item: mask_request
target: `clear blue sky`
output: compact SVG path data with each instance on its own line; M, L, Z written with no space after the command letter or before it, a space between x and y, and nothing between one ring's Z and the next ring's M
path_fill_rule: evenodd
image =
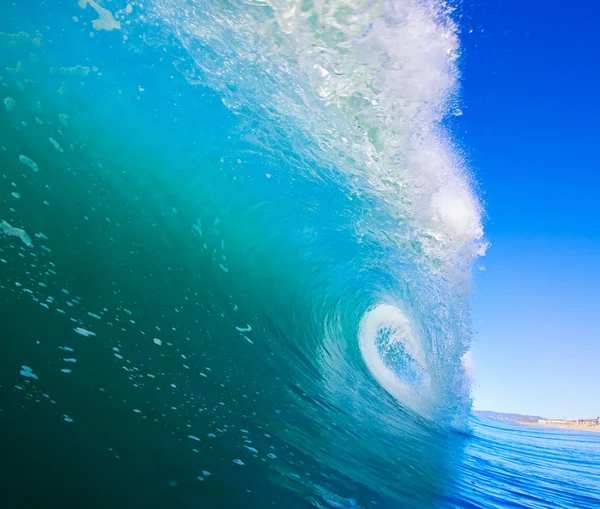
M551 417L588 417L600 416L600 38L598 32L600 1L586 0L572 3L554 0L498 0L474 2L466 0L463 9L463 101L465 115L458 121L457 133L464 142L470 163L481 186L488 217L486 231L492 245L482 262L486 270L477 276L474 301L474 320L477 333L474 355L476 377L475 408L533 414Z

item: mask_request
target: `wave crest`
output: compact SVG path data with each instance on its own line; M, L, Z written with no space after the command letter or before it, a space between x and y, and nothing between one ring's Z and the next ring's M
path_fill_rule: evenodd
M193 63L179 63L189 79L220 91L227 107L240 114L251 113L253 122L250 136L266 150L273 150L273 139L278 139L277 149L292 142L295 151L308 165L307 171L315 171L315 167L335 168L335 179L340 172L352 182L356 192L377 192L398 217L411 222L411 236L421 241L427 257L443 263L448 272L468 272L473 259L485 251L481 218L481 209L461 160L439 124L448 113L459 113L456 100L459 42L451 8L444 3L418 0L318 2L258 0L204 4L189 0L153 0L152 6L157 18L170 34L174 33Z

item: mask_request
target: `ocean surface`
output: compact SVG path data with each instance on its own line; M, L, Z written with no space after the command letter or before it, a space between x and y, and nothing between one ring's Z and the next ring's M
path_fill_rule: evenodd
M445 2L406 0L385 1L247 0L66 0L0 2L0 506L82 508L488 508L600 508L600 434L526 427L472 417L470 286L486 248L478 190L450 126L461 113L459 99L460 11Z

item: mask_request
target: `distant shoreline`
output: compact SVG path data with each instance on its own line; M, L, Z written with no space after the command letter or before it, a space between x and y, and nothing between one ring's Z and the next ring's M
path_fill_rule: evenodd
M511 413L506 413L484 410L474 410L474 414L479 417L488 418L503 421L507 421L530 426L535 426L555 428L600 432L600 417L589 419L548 419L540 416Z
M533 426L556 428L567 429L573 429L596 432L600 432L600 425L592 423L564 422L538 421L512 419L512 422Z

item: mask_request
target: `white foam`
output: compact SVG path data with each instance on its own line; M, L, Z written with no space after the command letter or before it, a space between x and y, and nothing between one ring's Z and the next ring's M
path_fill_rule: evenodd
M96 334L90 331L80 327L76 327L78 328L74 328L74 330L76 333L85 337L89 337L96 336Z
M19 155L19 161L23 164L27 166L35 172L39 172L39 168L37 164L33 160L28 157L24 155Z
M32 368L31 368L27 366L22 366L20 372L21 375L27 378L29 378L37 380L38 376L33 373Z
M84 10L88 5L95 10L99 17L99 18L92 21L92 25L95 30L104 30L108 31L121 29L120 22L116 20L111 12L101 6L93 0L79 0L78 4Z
M63 153L64 151L57 141L54 138L50 137L49 136L49 141L58 152Z
M465 376L469 384L473 383L475 379L475 364L472 352L473 351L469 350L461 357L461 362L464 370Z
M11 44L14 44L26 42L32 36L26 32L22 31L14 34L8 33L0 32L0 43L5 41Z
M430 395L430 379L426 357L421 340L415 331L406 314L397 307L387 304L381 304L366 313L361 321L359 331L359 345L364 360L370 372L380 385L391 395L403 404L407 405L413 409L427 415L429 411ZM392 370L385 361L385 357L394 355L394 352L401 352L408 364L412 364L420 376L416 379L413 377L403 378ZM378 336L384 330L388 336L383 343L378 345ZM398 364L398 359L392 359L392 364Z
M20 238L25 245L29 247L34 247L30 237L25 230L11 226L9 223L4 220L0 220L0 232L8 236L14 236Z
M192 228L201 236L203 235L201 225L201 219L198 219L197 222L192 225Z
M7 111L9 112L13 110L16 104L16 102L13 98L9 97L5 97L4 100L4 105Z
M87 76L90 71L90 67L79 65L71 67L60 67L60 74L67 76ZM65 86L63 85L61 89Z

